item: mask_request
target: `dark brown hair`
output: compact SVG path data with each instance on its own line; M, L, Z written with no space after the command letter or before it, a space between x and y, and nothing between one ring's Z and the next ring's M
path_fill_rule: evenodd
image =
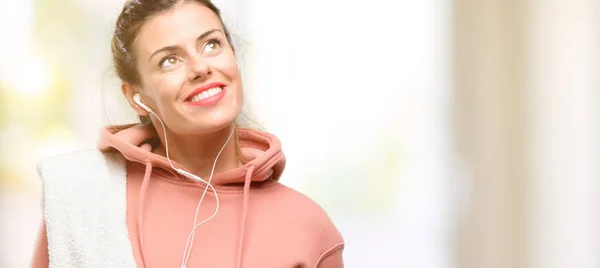
M223 22L220 11L210 0L129 0L125 4L116 22L115 29L111 44L111 48L113 57L113 62L116 73L121 81L134 85L139 85L141 81L139 73L136 67L136 50L135 45L137 37L145 22L149 20L152 16L173 10L183 3L192 2L200 4L208 8L216 14L223 28L226 38L232 49L234 49L230 33ZM241 162L245 162L240 150L238 130L239 126L236 122L235 127L235 141L236 153ZM149 124L151 119L140 117L142 123Z

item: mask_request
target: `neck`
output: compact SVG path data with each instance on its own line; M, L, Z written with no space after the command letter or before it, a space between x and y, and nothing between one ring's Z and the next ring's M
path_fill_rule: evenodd
M236 168L241 165L236 152L235 136L233 136L227 141L231 133L233 126L230 126L218 131L211 133L187 136L175 134L167 129L168 144L169 156L171 160L176 162L183 166L185 170L199 177L208 179L210 175L217 156L222 148L223 149L216 163L214 170L214 174ZM161 141L161 146L156 149L155 153L166 157L166 151L163 131L156 131Z

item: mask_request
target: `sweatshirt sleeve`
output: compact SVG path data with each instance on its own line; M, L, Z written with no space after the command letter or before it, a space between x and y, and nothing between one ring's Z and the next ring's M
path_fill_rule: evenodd
M45 221L42 221L39 233L36 242L32 256L31 264L30 268L48 268L49 264L49 257L48 246L47 233L46 228Z
M322 255L317 263L316 268L342 268L344 267L343 262L343 252L344 244L339 244L329 250Z

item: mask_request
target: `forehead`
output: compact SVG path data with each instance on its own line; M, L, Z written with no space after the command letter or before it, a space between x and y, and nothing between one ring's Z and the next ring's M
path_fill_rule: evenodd
M156 50L166 46L171 46L185 43L186 42L194 42L198 36L207 31L213 29L218 29L223 30L220 20L214 12L205 6L192 1L178 5L175 9L152 16L149 20L145 22L139 33L136 44L140 54L149 54Z

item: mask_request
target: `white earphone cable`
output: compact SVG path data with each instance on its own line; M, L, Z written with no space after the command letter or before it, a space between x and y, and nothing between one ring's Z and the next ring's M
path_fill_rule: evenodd
M209 187L205 188L200 200L196 209L194 220L194 225L188 237L186 244L187 254L184 255L185 261L182 265L182 268L186 267L189 260L194 239L195 235L195 229L202 224L210 220L217 214L219 207L219 201L218 196L216 191L210 183L212 180L217 161L223 150L230 140L234 132L235 128L233 128L226 142L217 155L212 167L208 182L206 184L210 186L213 191L215 195L216 201L216 207L214 213L209 217L196 225L200 204L201 204L207 192L208 188ZM195 177L194 175L184 171L188 175ZM187 246L189 242L189 247Z
M221 148L214 161L208 181L206 181L195 175L181 169L175 168L170 160L168 146L168 141L166 133L166 129L161 119L149 108L141 103L138 103L146 110L157 118L162 127L165 141L165 152L167 160L172 169L173 169L180 174L192 179L205 183L207 185L198 203L195 213L193 228L188 236L184 250L184 254L182 258L182 263L181 267L183 268L187 267L195 235L195 231L197 227L213 218L217 214L219 207L219 200L217 192L214 187L210 183L213 176L217 161L219 157L233 135L235 128L234 126L229 136L222 148ZM200 206L209 188L215 193L216 205L215 210L211 216L196 225Z

